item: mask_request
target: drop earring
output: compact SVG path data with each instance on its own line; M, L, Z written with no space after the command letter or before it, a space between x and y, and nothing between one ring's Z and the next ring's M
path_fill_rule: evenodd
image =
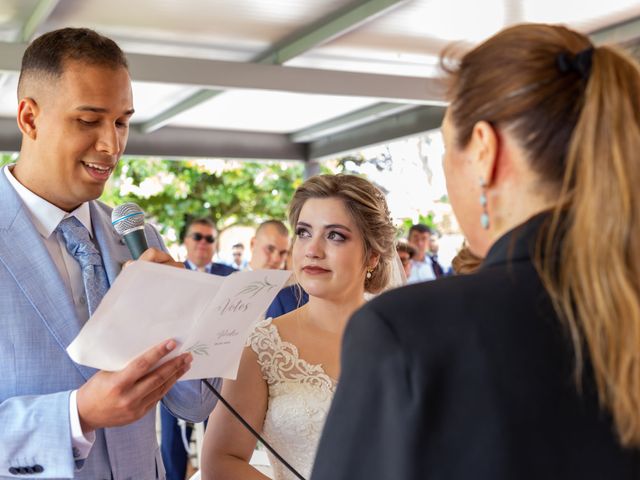
M482 189L480 197L480 204L482 208L482 213L480 218L480 222L483 229L488 230L490 223L488 211L487 206L487 196L486 183L482 178L480 181L481 190Z
M370 280L372 276L372 273L374 269L370 267L367 268L366 279L369 280Z

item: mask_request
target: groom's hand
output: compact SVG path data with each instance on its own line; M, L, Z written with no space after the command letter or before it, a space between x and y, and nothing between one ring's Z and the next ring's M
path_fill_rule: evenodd
M153 248L149 248L142 253L138 260L148 261L150 262L162 264L179 268L185 268L183 263L175 261L170 255L162 251L152 247ZM124 264L124 268L135 261L133 260L129 260Z
M179 356L154 369L155 365L176 347L175 341L170 340L155 346L130 362L123 370L116 372L99 371L77 390L77 408L84 435L99 428L127 425L141 418L169 391L179 378L185 374L191 366L192 356L188 353Z

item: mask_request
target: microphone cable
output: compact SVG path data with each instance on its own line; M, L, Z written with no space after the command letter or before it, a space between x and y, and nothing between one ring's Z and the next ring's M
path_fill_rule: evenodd
M207 379L202 379L202 381L207 387L218 399L236 418L251 434L255 437L295 476L300 480L307 480L293 467L249 424L222 396Z

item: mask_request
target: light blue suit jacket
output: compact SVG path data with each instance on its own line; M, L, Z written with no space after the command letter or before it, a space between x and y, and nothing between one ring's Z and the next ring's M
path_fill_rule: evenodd
M74 309L73 301L24 205L4 174L0 170L0 478L63 478L133 480L164 478L164 470L156 438L154 409L138 421L128 426L96 430L96 440L87 459L79 468L73 458L69 414L69 395L95 373L94 369L75 364L64 351L78 333L81 326ZM109 282L113 283L123 263L131 258L128 250L110 224L110 207L92 200L90 207L94 238L101 251ZM204 420L215 405L215 398L197 380L177 384L162 401L176 415L195 422ZM43 473L14 476L9 469L37 465L43 466ZM163 249L163 242L155 229L147 224L146 234L150 246Z

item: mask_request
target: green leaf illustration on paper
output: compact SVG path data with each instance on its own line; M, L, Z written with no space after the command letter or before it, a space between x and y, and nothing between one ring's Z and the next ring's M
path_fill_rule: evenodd
M276 287L276 285L269 283L267 277L265 277L264 281L256 281L252 282L243 288L236 296L245 295L252 298L264 290L270 290Z
M201 355L208 356L209 354L208 349L208 345L199 342L186 349L187 352L191 352L195 355Z

